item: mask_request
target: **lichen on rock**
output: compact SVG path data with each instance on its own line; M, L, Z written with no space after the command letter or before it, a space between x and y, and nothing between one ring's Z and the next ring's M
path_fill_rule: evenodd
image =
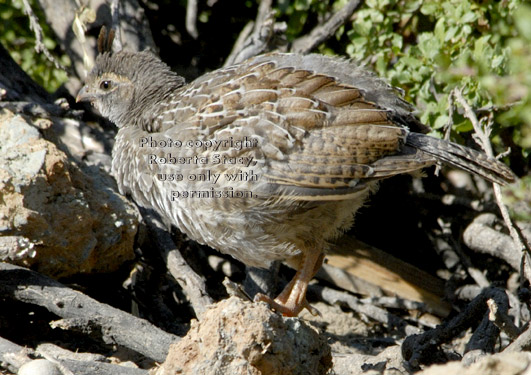
M159 368L152 372L153 375L204 374L258 375L262 374L289 375L326 374L332 363L330 347L325 337L298 318L285 318L275 313L264 303L253 303L244 301L236 297L231 297L210 307L200 321L193 321L188 334L179 342L171 346L167 359Z
M133 245L139 222L139 216L135 206L114 190L114 181L99 168L78 163L49 139L54 130L54 121L47 119L37 119L15 114L6 110L0 110L0 260L33 268L40 272L55 277L61 277L81 273L114 271L126 260L134 258Z

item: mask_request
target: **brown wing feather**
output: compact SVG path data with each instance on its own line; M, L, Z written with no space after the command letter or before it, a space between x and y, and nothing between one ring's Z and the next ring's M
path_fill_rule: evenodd
M211 76L207 75L192 83L180 96L178 106L185 108L193 104L196 110L187 112L186 123L214 132L229 127L234 135L239 131L242 135L249 131L264 138L260 150L252 150L256 159L264 158L266 166L263 176L273 185L281 187L287 195L303 195L307 197L323 195L325 191L339 199L364 185L361 181L377 176L392 175L392 169L386 170L385 158L398 152L404 144L407 133L406 129L396 124L389 116L390 111L377 105L367 98L364 91L354 86L340 83L332 77L291 66L283 67L273 61L265 63L244 65L217 72ZM404 167L400 168L401 159L396 157L391 160L398 173L402 170L409 170L411 163L409 155L404 161ZM196 96L198 91L205 95Z

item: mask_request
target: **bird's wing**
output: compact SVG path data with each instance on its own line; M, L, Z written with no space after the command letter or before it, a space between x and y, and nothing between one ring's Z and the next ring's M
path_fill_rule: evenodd
M404 145L409 130L405 125L411 123L416 126L408 106L389 85L356 66L345 62L342 66L330 59L318 57L319 61L312 61L312 56L287 55L268 56L205 75L184 88L170 107L173 111L161 117L161 129L178 134L206 140L255 139L258 146L239 150L225 149L225 154L234 157L252 156L258 164L262 179L267 180L269 192L280 191L284 194L308 198L343 199L363 186L364 181L388 177L396 174L413 171L434 163L435 159Z

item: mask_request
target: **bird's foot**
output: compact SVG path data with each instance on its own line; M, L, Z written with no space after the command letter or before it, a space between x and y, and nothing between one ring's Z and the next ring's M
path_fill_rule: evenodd
M265 295L259 292L254 298L255 303L261 301L266 302L271 308L280 313L284 316L291 317L297 316L302 310L306 308L312 315L317 316L321 316L321 313L315 308L311 306L305 298L300 302L293 301L288 298L285 302L280 297L280 296L274 299Z

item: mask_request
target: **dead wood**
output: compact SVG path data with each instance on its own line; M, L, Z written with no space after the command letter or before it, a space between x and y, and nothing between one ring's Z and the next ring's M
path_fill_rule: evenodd
M493 187L494 195L502 217L513 241L516 249L515 256L521 256L521 285L523 285L525 280L531 283L531 245L522 233L521 229L511 218L507 207L503 202L502 194L500 185L493 183ZM457 101L463 108L465 112L465 116L469 119L473 126L477 142L489 157L493 158L495 157L489 137L492 129L492 116L487 117L487 121L480 123L476 115L470 105L462 95L462 89L454 89L453 92Z
M243 284L243 288L248 295L255 296L258 292L270 296L274 296L277 292L276 288L279 270L280 270L280 262L276 261L271 263L270 267L268 269L264 269L253 267L246 267L246 276Z
M485 313L479 325L466 345L465 349L465 353L462 359L464 364L470 364L475 362L480 358L489 353L494 353L494 348L500 332L499 328L494 323L493 325L489 317L489 313Z
M331 252L326 258L327 262L316 276L330 282L348 291L366 296L396 295L406 300L418 301L424 303L427 311L441 317L447 316L451 310L450 305L443 299L444 293L444 282L440 279L375 247L366 244L346 234L336 243Z
M265 0L260 2L256 20L250 22L244 27L234 45L231 52L225 61L224 66L228 66L237 63L241 62L253 56L278 48L273 41L275 34L280 34L286 30L287 26L283 23L275 22L274 12L272 10L272 0Z
M20 267L0 262L0 295L4 298L8 298L45 307L49 311L63 318L57 325L63 328L80 330L100 335L105 342L119 345L133 350L157 361L162 361L166 356L170 344L179 340L177 336L165 332L148 322L105 304L99 302L54 280L33 271Z
M361 3L361 0L350 0L342 9L334 14L324 23L314 28L310 33L295 40L292 45L291 50L292 52L307 53L311 52L315 48L335 34L339 27L346 23Z
M531 326L527 325L526 329L508 346L506 347L504 351L508 352L529 351L531 348Z
M31 349L25 348L1 337L0 338L0 363L1 367L5 367L12 371L16 372L20 367L31 360L30 354L31 356L35 352Z
M463 239L466 245L473 250L496 257L505 261L515 270L519 270L521 262L521 255L517 246L511 237L497 230L493 227L497 220L496 216L492 214L481 214L468 226L463 235Z
M391 330L395 331L404 336L417 334L420 332L419 328L410 325L405 321L399 317L390 313L386 310L372 305L363 303L355 297L345 292L341 292L330 288L317 285L310 285L308 291L309 296L318 296L319 299L333 305L336 304L344 304L357 313L363 315L366 319L370 319L384 324Z
M402 346L402 352L404 357L413 368L419 368L419 364L424 364L437 362L439 358L434 358L434 353L441 353L440 345L448 342L486 316L485 324L479 326L476 330L479 336L473 337L473 341L470 345L470 350L478 348L486 352L492 350L492 346L499 334L498 328L485 330L485 326L494 325L488 318L488 310L487 301L491 299L495 300L500 309L507 313L508 307L508 299L505 291L494 287L485 289L471 302L466 307L462 312L447 322L434 329L419 335L412 335L406 338Z
M163 258L167 266L170 273L180 285L189 300L199 320L206 309L206 308L214 302L212 298L208 295L205 284L205 278L197 274L188 264L181 254L174 242L169 232L165 230L164 226L157 217L147 210L142 210L142 214L148 225L151 237Z
M0 44L0 64L2 67L2 74L0 74L0 101L18 101L29 102L41 105L50 105L53 101L51 95L48 93L28 76L11 57L7 50Z

